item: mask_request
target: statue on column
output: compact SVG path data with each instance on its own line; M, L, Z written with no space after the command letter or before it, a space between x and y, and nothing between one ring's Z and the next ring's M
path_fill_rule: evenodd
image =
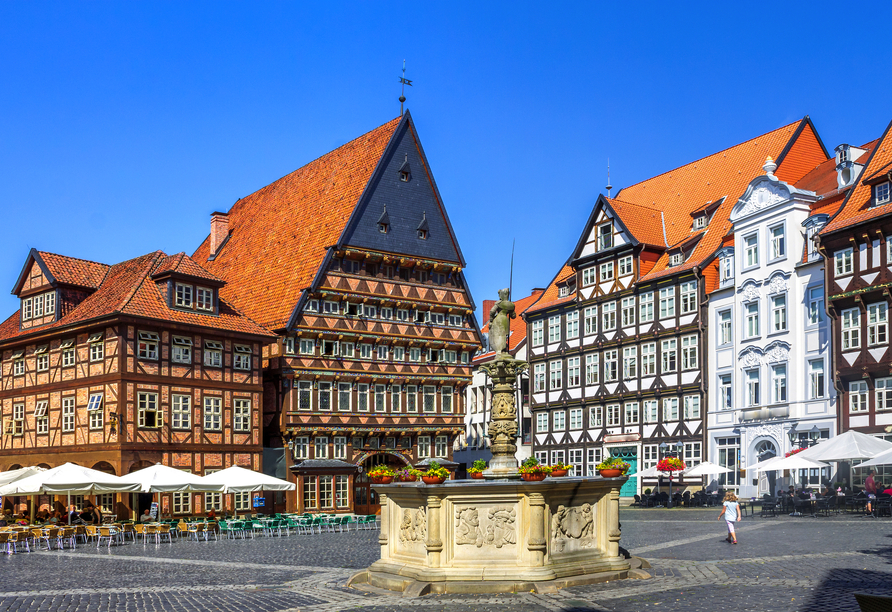
M499 299L493 306L489 314L489 339L490 347L499 355L508 353L510 330L510 320L516 317L515 307L514 303L509 300L509 291L507 288L498 291Z

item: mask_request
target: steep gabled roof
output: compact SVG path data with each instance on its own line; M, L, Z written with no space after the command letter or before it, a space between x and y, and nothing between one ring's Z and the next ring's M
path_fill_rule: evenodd
M854 189L849 193L839 211L819 234L824 235L879 217L892 213L892 203L870 208L872 197L872 186L869 181L892 170L892 122L890 122L871 153Z
M563 266L547 287L527 309L525 314L530 314L572 301L576 300L576 292L574 291L568 295L563 297L559 297L559 285L569 276L575 274L574 270L567 261Z
M203 279L221 285L224 281L199 265L190 257L182 252L161 259L151 274L153 278L157 278L167 274L177 274L197 279Z
M97 288L110 267L106 264L40 251L32 248L13 289L12 293L16 294L21 288L32 266L32 262L36 263L47 276L50 283L54 286L62 284L91 289Z

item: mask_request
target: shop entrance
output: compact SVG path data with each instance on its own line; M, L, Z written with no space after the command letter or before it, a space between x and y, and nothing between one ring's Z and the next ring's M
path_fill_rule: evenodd
M368 471L379 465L385 465L395 470L403 469L407 466L401 459L388 453L378 453L367 458L360 464L361 472L354 477L354 513L367 515L379 513L381 508L378 494L372 489L370 480L367 475Z

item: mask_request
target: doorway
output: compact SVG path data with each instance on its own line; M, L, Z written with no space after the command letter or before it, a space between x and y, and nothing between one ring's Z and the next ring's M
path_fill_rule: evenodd
M354 477L354 514L379 514L381 508L378 494L372 489L372 485L367 473L375 467L383 465L395 470L403 469L408 466L399 458L388 453L379 453L369 457L361 462L361 472Z

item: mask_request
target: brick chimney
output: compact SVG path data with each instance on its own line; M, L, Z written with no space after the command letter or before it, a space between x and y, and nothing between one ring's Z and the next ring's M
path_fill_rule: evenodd
M215 257L223 243L229 235L229 224L228 213L220 212L212 212L211 217L210 246L209 253L211 257Z
M545 290L545 288L533 288L531 292L531 295L536 296L542 294Z
M492 308L496 302L496 300L484 300L482 306L482 314L485 320L488 321L490 312Z

